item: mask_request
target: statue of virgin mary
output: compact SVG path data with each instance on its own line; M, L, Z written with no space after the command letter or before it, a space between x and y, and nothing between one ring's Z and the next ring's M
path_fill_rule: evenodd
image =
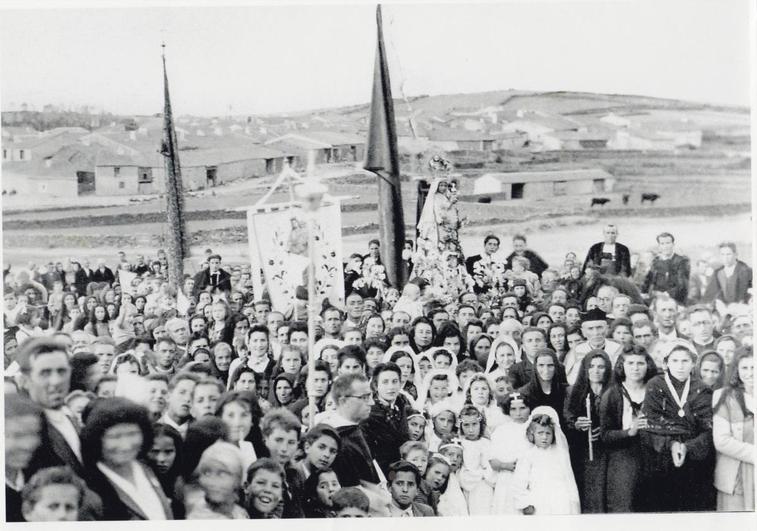
M437 269L443 264L442 255L448 251L455 252L462 258L462 251L459 241L458 232L461 226L461 221L457 205L457 181L449 177L450 162L436 155L428 162L434 176L417 227L418 231L417 248L414 260L414 276L423 276L423 272L429 268Z

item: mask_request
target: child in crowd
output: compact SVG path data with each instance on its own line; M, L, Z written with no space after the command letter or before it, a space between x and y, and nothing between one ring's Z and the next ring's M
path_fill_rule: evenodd
M464 493L460 484L460 471L463 466L464 452L463 447L460 440L456 438L449 438L442 442L438 450L440 455L446 458L450 465L450 472L446 490L440 497L438 509L441 516L469 516L468 504Z
M238 447L245 471L258 458L257 453L252 442L248 440L253 426L259 413L256 414L255 399L254 395L248 391L232 391L221 396L216 404L214 414L223 421L228 430L228 442Z
M275 461L269 458L261 458L247 469L247 480L245 484L245 507L251 519L262 519L281 518L283 509L282 505L285 485L286 481L283 468Z
M297 465L303 481L316 471L330 469L341 446L341 439L333 428L325 424L318 424L306 432L302 440L302 447L304 451L304 458Z
M558 414L550 407L541 405L533 410L527 422L526 437L531 447L518 459L512 484L515 506L522 514L553 515L580 514L580 504L578 491L571 467L567 441L561 430Z
M492 514L515 514L512 484L515 469L519 458L528 448L528 441L526 437L527 421L531 411L526 397L518 393L509 393L502 404L502 410L509 420L501 424L493 432L491 436L490 455L489 465L495 474L495 483Z
M471 404L480 412L485 422L485 433L488 437L496 427L503 423L506 419L497 403L488 379L484 374L479 373L472 378L466 385L464 396L465 398L465 404Z
M173 377L169 383L169 389L168 404L165 412L160 421L172 427L185 437L188 429L191 418L191 408L194 389L199 379L196 375L186 372L182 372Z
M369 498L357 487L345 487L336 492L332 497L332 502L336 518L363 518L370 517L370 505Z
M484 415L473 405L468 405L463 407L459 417L459 429L462 437L460 441L463 451L463 463L459 473L460 483L468 503L469 515L486 515L491 514L494 482L494 474L489 465L489 461L491 452L489 439L483 436L486 430L486 421Z
M22 511L24 519L28 522L48 522L77 521L79 517L79 511L83 501L86 487L83 480L78 477L67 467L53 467L40 470L34 475L24 487L22 493Z
M439 502L442 495L446 492L451 472L451 465L448 459L440 454L430 454L425 472L417 496L418 501L430 506L434 511L436 515L441 515L439 511Z
M419 412L413 409L409 409L407 413L407 420L409 441L424 441L426 438L426 432L427 420L425 416Z
M205 450L200 459L197 469L200 487L204 493L204 503L196 505L187 516L187 519L249 519L247 512L237 504L237 494L243 479L243 466L242 457L238 448L230 443L218 441Z
M333 496L341 487L335 472L329 468L317 469L305 480L304 485L303 507L306 518L326 518L334 516L334 511Z
M271 459L281 467L285 475L285 480L282 486L283 518L302 518L301 505L303 491L303 483L301 475L293 465L292 461L297 450L301 431L301 423L292 412L284 408L275 408L268 412L259 423L265 446Z
M430 413L431 421L427 429L426 438L428 442L430 451L434 452L438 451L442 441L454 436L456 432L457 416L454 411L454 408L450 401L445 401L438 403L431 407Z

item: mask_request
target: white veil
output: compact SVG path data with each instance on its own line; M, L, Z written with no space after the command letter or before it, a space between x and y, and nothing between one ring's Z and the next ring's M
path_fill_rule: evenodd
M567 439L562 430L558 414L552 407L546 406L539 406L533 409L526 423L526 427L530 425L535 416L547 415L552 421L555 427L554 432L556 446L560 454L560 463L565 483L569 490L567 493L575 511L574 514L580 514L580 500L577 486L571 464L568 444Z
M435 213L435 200L439 185L445 179L437 178L432 181L422 210L420 218L417 225L419 240L424 240L429 243L428 248L436 250L438 247L438 223Z

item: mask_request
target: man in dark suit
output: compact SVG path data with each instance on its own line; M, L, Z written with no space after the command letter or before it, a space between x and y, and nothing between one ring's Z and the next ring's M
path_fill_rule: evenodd
M361 374L350 374L340 375L334 382L331 390L336 406L333 416L323 422L332 426L340 436L341 446L332 466L342 487L357 486L363 485L369 488L377 489L380 480L374 464L374 458L359 423L368 418L373 402L373 394L368 380Z
M550 266L535 252L527 248L527 241L525 236L521 234L517 234L513 236L513 252L507 257L506 262L507 269L511 270L513 265L513 261L516 256L520 256L529 260L529 270L540 277L545 270Z
M54 283L60 281L64 281L64 277L57 271L53 262L49 262L46 267L44 273L40 275L40 279L39 281L48 291L52 291Z
M112 270L105 265L105 261L102 259L98 259L98 267L93 271L91 279L92 282L101 282L108 283L110 286L115 280L115 276Z
M476 274L476 264L480 263L485 268L489 269L494 261L495 263L495 256L498 252L500 247L500 238L493 234L488 234L484 240L484 255L479 254L468 257L465 262L466 269L470 275L474 278L475 283L474 288L474 293L485 293L490 287L487 282L480 273Z
M583 265L582 274L583 275L588 265L592 264L599 268L600 273L607 275L622 276L627 277L631 276L630 253L629 248L622 244L616 242L618 234L618 230L616 226L612 224L608 224L604 230L604 241L595 244L591 246Z
M715 270L709 281L704 298L707 302L718 300L725 304L738 303L746 303L750 297L749 291L752 286L752 269L745 263L737 259L736 245L732 242L722 242L719 247L721 259L723 265Z
M213 288L211 291L219 290L228 294L231 290L231 274L221 268L221 256L216 253L208 257L208 268L201 271L195 276L195 283L193 295L197 296L200 292L204 291L209 287Z
M83 477L85 472L82 459L82 450L79 435L80 428L77 420L69 416L64 408L64 400L70 389L71 368L65 344L53 338L44 337L28 340L17 352L17 360L20 370L19 382L21 386L28 394L31 401L43 408L46 421L46 433L41 434L45 444L41 445L32 462L32 469L28 471L30 475L40 469L55 466L69 466L78 476ZM87 490L80 514L82 520L94 520L101 511L101 503L98 496Z
M393 463L390 465L387 477L389 487L392 499L389 510L392 517L427 517L434 516L434 512L431 507L422 503L414 501L421 481L421 474L417 467L408 461L401 460Z
M150 271L150 267L145 261L144 255L137 255L137 262L134 267L133 270L139 277Z
M667 294L680 304L685 305L688 298L688 294L690 270L690 263L687 257L679 255L674 252L675 239L673 235L667 232L663 232L656 237L660 253L653 259L641 290L652 299L656 296L663 294Z

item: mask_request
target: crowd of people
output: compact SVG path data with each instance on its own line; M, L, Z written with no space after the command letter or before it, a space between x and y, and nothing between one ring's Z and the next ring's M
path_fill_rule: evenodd
M411 241L404 259L410 280L401 288L390 286L382 272L380 242L371 240L367 255L354 254L345 266L345 300L321 303L315 338L310 338L304 312L272 307L265 293L253 293L250 269L224 266L221 256L207 250L199 272L170 287L166 253L133 259L120 252L114 267L72 259L42 266L4 270L4 318L6 519L12 521L122 520L455 516L754 510L754 393L751 268L738 259L734 243L720 243L718 264L677 255L673 234L661 232L653 259L634 263L632 252L618 241L618 227L607 225L603 241L591 246L582 263L572 250L559 266L550 265L517 234L507 256L497 235L487 235L481 254L464 258L458 244L444 254L442 285L414 270Z

